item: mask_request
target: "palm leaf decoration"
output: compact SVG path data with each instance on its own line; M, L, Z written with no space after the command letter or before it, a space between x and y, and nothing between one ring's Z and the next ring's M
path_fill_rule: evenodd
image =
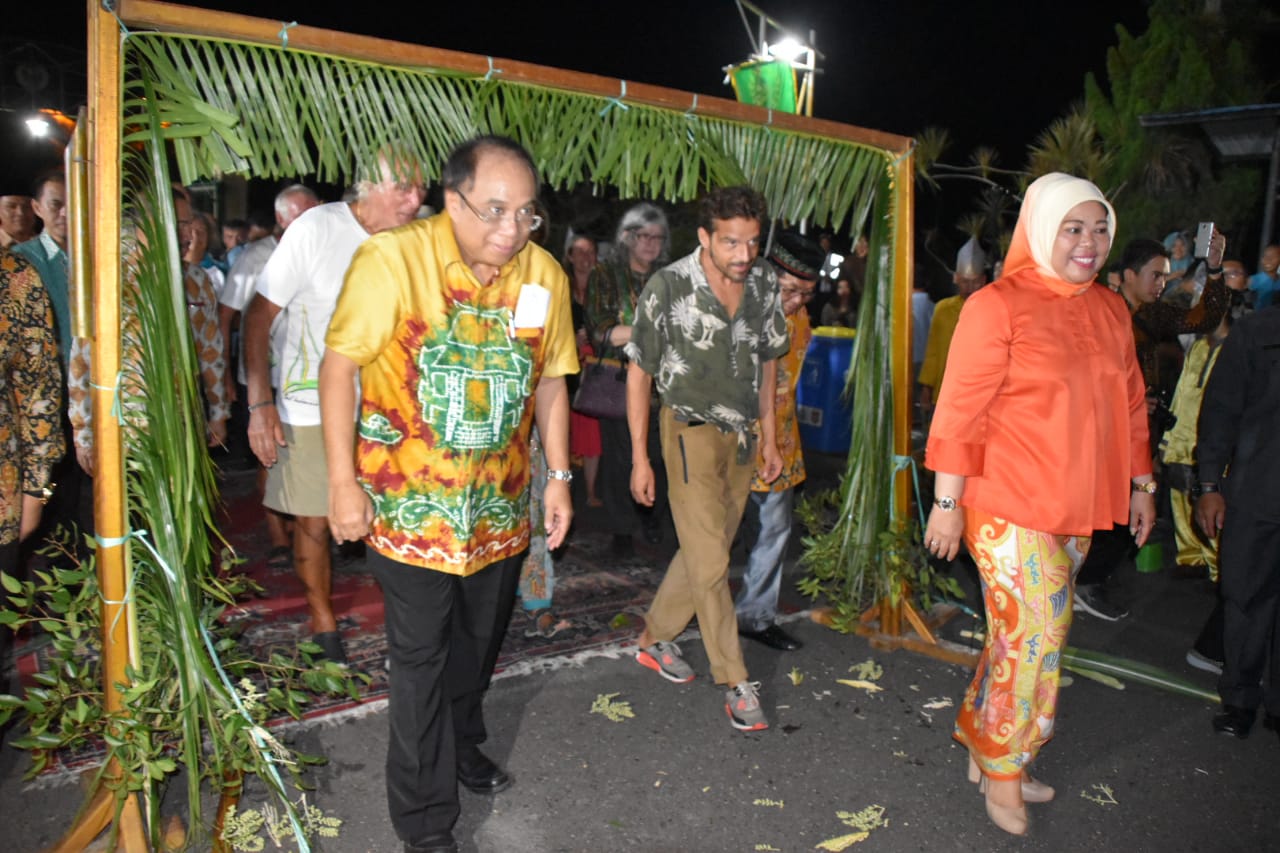
M529 148L547 184L559 190L585 183L616 188L625 199L643 197L675 202L692 200L704 186L749 183L764 193L773 216L793 223L803 219L852 232L862 228L886 151L855 143L591 95L429 69L392 67L270 46L158 33L136 33L127 40L127 47L153 70L155 98L184 183L235 172L269 179L313 175L321 181L338 182L369 174L377 152L391 145L406 150L434 181L450 149L482 131L509 135Z
M217 621L238 590L214 562L221 543L215 528L216 483L206 449L203 401L188 317L170 190L170 162L184 184L233 173L268 179L310 177L326 182L348 182L371 175L379 151L401 150L435 180L450 148L482 131L509 135L528 147L551 188L614 187L624 196L690 201L706 186L748 182L764 193L774 217L859 232L871 220L869 283L848 387L858 418L831 552L835 571L849 579L849 587L831 590L860 601L867 577L878 594L894 584L873 575L887 564L877 556L880 538L891 522L892 396L889 368L891 293L893 152L858 142L704 115L627 100L433 68L400 67L271 45L170 33L129 32L123 40L123 212L135 239L125 248L123 365L118 387L127 489L130 621L136 621L124 716L44 702L41 720L74 719L102 734L123 771L118 790L146 792L154 843L160 845L159 789L180 765L186 768L187 806L193 841L219 837L202 810L202 782L219 792L257 774L301 830L277 765L290 759L260 725L272 711L298 712L307 690L355 690L334 668L299 672L293 661L245 661ZM51 750L85 734L43 726L29 746ZM93 609L95 596L54 596L59 607ZM33 608L41 589L20 585L22 605ZM77 679L92 685L90 667L76 664ZM74 637L58 647L78 655ZM95 623L86 612L74 629ZM84 586L93 589L93 573L84 572ZM40 618L27 612L4 621Z

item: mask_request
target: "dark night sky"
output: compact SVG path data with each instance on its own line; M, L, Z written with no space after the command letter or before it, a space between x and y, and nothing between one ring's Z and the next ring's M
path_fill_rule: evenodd
M931 124L950 128L958 142L950 157L961 160L978 143L998 146L1005 166L1021 166L1026 144L1081 95L1086 71L1104 72L1106 51L1115 41L1115 24L1122 23L1136 34L1147 26L1143 0L1078 0L1068 6L1008 1L971 3L867 0L759 0L758 4L803 36L812 28L826 57L816 89L815 114L833 120L910 135ZM633 4L579 0L475 3L303 2L296 0L203 0L195 5L488 55L501 56L727 97L733 93L723 82L722 66L745 59L751 47L733 0L647 0ZM5 36L83 44L84 3L73 0L16 3L5 13Z

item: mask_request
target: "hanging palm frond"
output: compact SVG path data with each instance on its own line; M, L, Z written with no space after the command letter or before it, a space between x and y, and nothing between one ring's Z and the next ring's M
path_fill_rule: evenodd
M392 145L410 152L432 181L451 148L482 131L510 135L530 150L547 184L559 190L584 182L617 188L622 197L689 201L706 185L749 183L764 194L774 217L854 230L861 229L886 152L871 147L767 126L752 125L580 93L417 68L399 68L268 46L156 33L133 33L125 43L130 55L154 70L156 110L174 147L183 183L234 172L270 179L314 174L327 183L369 177L378 152Z

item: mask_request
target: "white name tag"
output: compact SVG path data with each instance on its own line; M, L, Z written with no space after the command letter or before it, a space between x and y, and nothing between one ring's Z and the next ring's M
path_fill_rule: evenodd
M513 326L516 330L523 329L539 329L544 328L549 307L550 295L549 291L540 285L531 283L522 285L513 320Z

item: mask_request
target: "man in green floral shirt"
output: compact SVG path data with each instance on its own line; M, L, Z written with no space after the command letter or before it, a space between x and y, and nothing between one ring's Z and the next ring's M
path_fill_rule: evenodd
M655 383L663 401L659 423L672 514L680 544L648 612L636 660L672 681L683 684L694 677L673 641L696 614L715 683L728 685L725 708L735 729L754 732L768 727L759 703L757 682L748 682L728 580L729 550L744 510L757 457L753 428L758 425L762 477L767 483L778 477L782 463L776 444L774 406L777 359L787 352L789 344L775 273L757 257L766 206L761 194L745 186L714 190L699 202L699 249L655 274L642 291L626 352L629 358L627 400L633 452L631 490L636 501L651 506L655 497L655 477L646 449L651 384Z

